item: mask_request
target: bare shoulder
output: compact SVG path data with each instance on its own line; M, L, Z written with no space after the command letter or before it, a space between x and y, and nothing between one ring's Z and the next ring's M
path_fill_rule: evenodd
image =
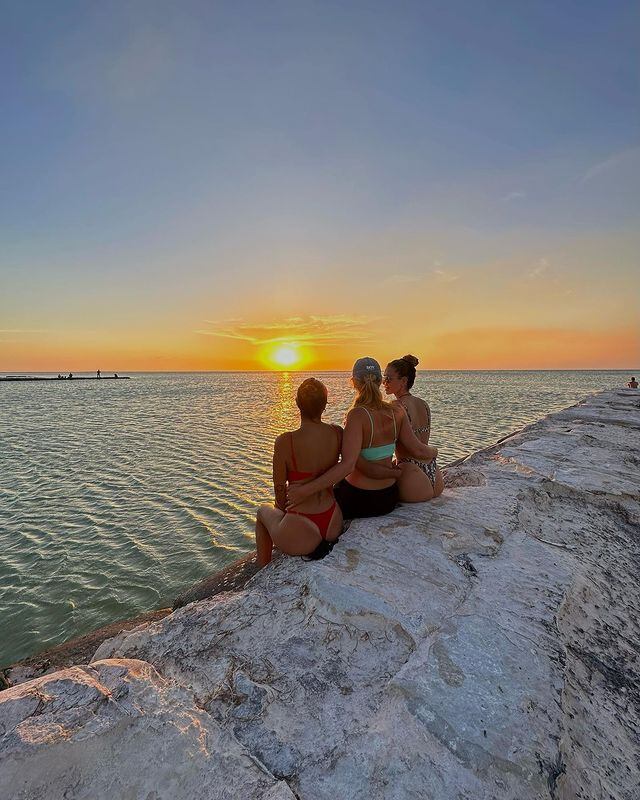
M277 451L283 448L288 440L288 437L291 435L289 431L281 434L277 436L274 442L274 451Z
M363 407L355 407L357 408L352 408L347 412L346 419L346 424L359 422L365 418L366 413Z
M406 409L403 403L400 400L396 399L391 402L391 406L394 411L402 415L406 413Z

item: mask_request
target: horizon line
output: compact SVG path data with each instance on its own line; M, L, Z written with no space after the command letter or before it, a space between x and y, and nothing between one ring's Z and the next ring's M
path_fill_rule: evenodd
M222 373L235 374L255 373L260 374L319 373L348 373L352 370L348 369L239 369L154 370L148 369L120 370L116 373L122 378L126 374L218 374ZM563 368L553 367L547 368L543 367L533 368L519 367L521 368L445 368L417 369L415 373L458 372L600 372L604 371L611 372L640 372L640 367L633 368L607 367L567 367ZM0 370L1 375L26 374L47 375L62 374L64 378L70 372L75 375L88 373L95 374L97 370L84 370L66 370L62 373L51 370ZM100 370L105 378L116 372Z

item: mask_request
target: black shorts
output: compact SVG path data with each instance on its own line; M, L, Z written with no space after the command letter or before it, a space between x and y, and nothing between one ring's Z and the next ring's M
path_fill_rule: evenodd
M344 479L334 487L335 498L342 512L344 519L375 517L388 514L395 508L399 501L399 495L397 483L387 488L376 490L365 490L352 485Z

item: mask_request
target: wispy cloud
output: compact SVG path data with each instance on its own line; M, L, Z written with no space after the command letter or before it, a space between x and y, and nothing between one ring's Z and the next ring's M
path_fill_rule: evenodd
M431 271L431 275L440 283L451 283L456 281L460 279L460 275L451 272L440 268L436 268Z
M557 291L560 291L563 280L563 269L556 264L552 264L547 258L543 257L531 267L526 275L527 280L532 281L537 281L544 280L545 284L551 284L555 286ZM574 289L568 288L562 293L567 295L572 293Z
M531 279L535 279L540 278L544 276L548 273L550 265L548 259L542 257L533 268L529 271L528 276Z
M500 197L500 202L507 203L526 198L526 192L519 190L515 190L517 191L512 191L507 194L501 198Z
M200 329L195 332L202 335L240 340L256 346L280 343L308 343L317 346L330 346L342 344L346 341L372 341L375 333L369 329L376 318L363 315L352 316L342 315L312 316L292 317L270 323L255 323L237 319L221 321L206 321L208 328Z
M584 184L605 173L615 168L624 162L631 161L637 161L640 157L640 147L634 147L614 154L590 167L578 180L579 184Z

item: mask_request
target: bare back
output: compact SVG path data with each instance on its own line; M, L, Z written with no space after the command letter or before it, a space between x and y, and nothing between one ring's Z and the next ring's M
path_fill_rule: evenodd
M347 424L353 424L359 426L361 435L362 448L374 448L390 444L396 441L399 428L399 411L390 406L388 411L361 407L354 409L350 412ZM395 482L394 478L382 479L373 478L363 474L357 467L347 476L348 482L357 487L368 490L377 490L391 487ZM392 466L392 455L375 461L386 466Z
M327 471L338 462L342 443L342 429L338 426L321 423L303 424L298 430L282 434L276 441L274 449L274 484L278 500L279 486L287 481L291 484L311 480L316 476ZM331 489L324 489L306 498L295 510L313 513L324 510L331 501L332 494Z
M407 415L411 427L417 438L424 444L428 444L431 430L431 412L427 403L419 397L408 394L402 396L397 402L404 410ZM396 449L398 459L404 458L410 455L400 443L399 443Z

